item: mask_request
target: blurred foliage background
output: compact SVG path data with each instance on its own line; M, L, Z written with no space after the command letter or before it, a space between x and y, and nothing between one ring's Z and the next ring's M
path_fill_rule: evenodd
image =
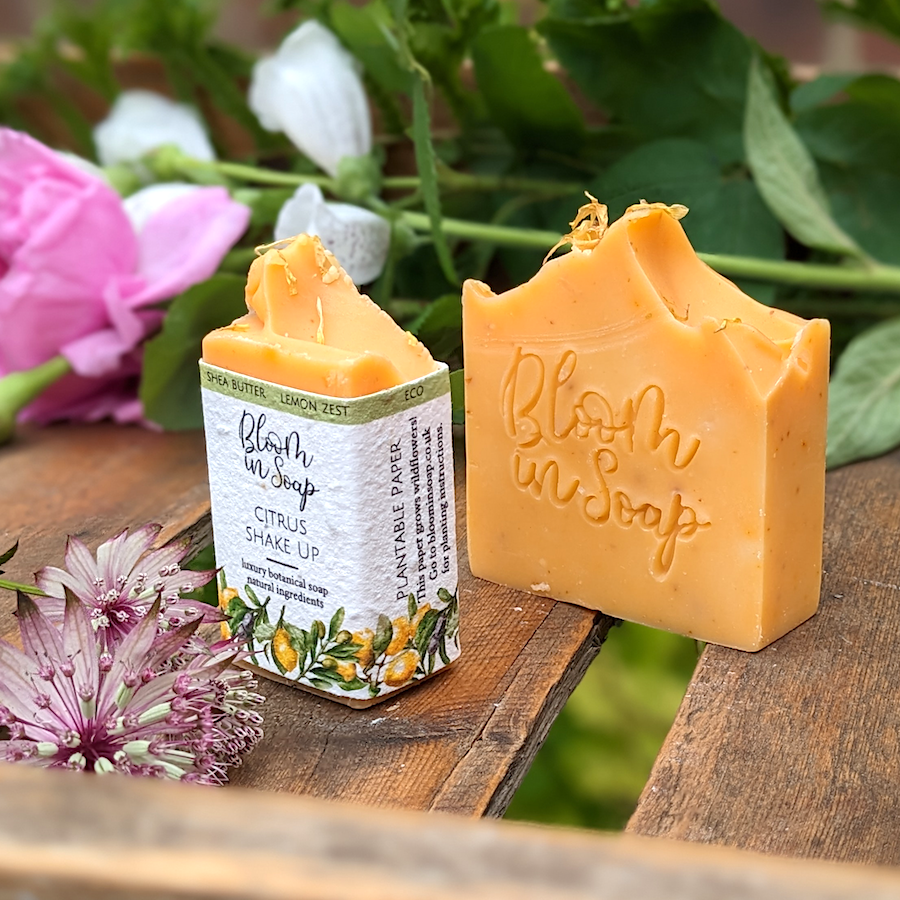
M507 812L508 818L574 826L617 830L624 827L634 808L662 742L671 725L698 658L698 644L690 639L630 623L624 623L612 629L598 656L554 724L547 739Z
M260 48L275 46L303 11L324 19L361 60L386 139L378 153L400 169L417 153L430 154L431 174L420 171L422 191L361 198L411 233L396 241L386 273L369 291L442 358L459 366L460 328L458 277L504 277L512 283L532 276L547 248L542 235L561 232L588 187L618 213L637 198L688 203L695 211L685 225L698 250L766 262L769 278L742 284L760 300L835 319L839 348L870 325L889 320L900 329L900 163L900 84L895 77L856 75L899 58L900 17L885 0L724 2L717 6L704 0L554 0L513 4L479 0L369 2L366 17L342 0L213 3L185 0L96 0L104 16L90 17L91 2L3 0L0 39L8 42L0 64L0 109L5 123L53 136L52 123L66 123L71 147L90 156L91 129L117 93L116 74L129 51L161 61L170 93L199 104L230 157L259 166L280 165L287 176L306 177L316 168L294 154L285 139L263 131L247 109L242 89ZM627 624L612 631L598 658L560 716L508 812L514 818L617 830L628 820L697 661L697 646L691 640ZM240 191L255 213L245 250L266 239L274 214L293 188L271 186L222 167L176 175L209 179ZM784 172L771 160L751 162L754 117L745 118L748 66L758 57L767 69L758 110L777 122L779 139L796 157ZM780 178L800 173L814 189L804 193L816 222L831 213L867 253L848 241L837 246L801 230L791 214L772 202ZM815 283L799 287L772 275L786 261L828 266L829 277L891 270L890 293L866 295ZM858 369L873 375L847 404L900 386L900 333L893 332L890 353L859 355ZM419 223L430 199L429 217L490 224L493 240L457 240ZM231 297L246 268L247 256L238 254L213 287L192 295L198 304L218 291ZM900 441L893 393L891 409L875 410L876 431ZM425 84L443 98L430 136ZM132 58L132 79L152 87L161 67L146 71ZM196 385L196 347L187 341L185 378ZM474 82L460 83L461 61L471 59ZM518 59L528 78L510 77L509 59ZM532 237L510 245L509 228ZM826 26L822 7L843 21ZM473 175L493 188L473 190ZM826 69L857 72L835 79Z

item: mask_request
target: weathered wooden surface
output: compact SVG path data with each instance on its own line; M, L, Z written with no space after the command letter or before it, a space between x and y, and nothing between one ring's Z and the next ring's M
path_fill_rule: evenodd
M112 777L102 779L5 765L0 766L0 900L207 900L233 898L264 900L341 900L353 896L370 900L470 900L474 898L518 898L524 900L811 900L886 900L900 896L900 872L830 863L773 859L721 848L484 821L362 807L271 793L216 789Z
M813 619L756 655L710 646L705 650L679 713L627 830L633 833L721 844L784 855L900 865L900 588L900 453L838 470L828 475L823 589L821 610Z
M238 784L382 806L441 810L470 815L501 815L558 712L598 650L611 621L582 609L475 580L469 573L465 552L463 471L457 465L457 491L460 543L461 659L448 672L368 710L355 710L264 680L260 689L267 696L265 738L231 779ZM62 562L65 535L73 532L92 547L125 527L155 521L165 524L165 537L182 533L209 536L205 459L201 434L155 434L134 428L98 425L26 431L13 444L0 450L0 549L21 537L23 549L8 568L6 577L26 582L40 564ZM0 595L0 635L14 634L13 597Z

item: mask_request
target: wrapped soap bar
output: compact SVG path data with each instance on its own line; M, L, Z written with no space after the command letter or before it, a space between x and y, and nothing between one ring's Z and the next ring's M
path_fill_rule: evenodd
M358 290L317 238L303 235L269 249L251 265L247 287L248 315L206 336L200 365L220 603L227 617L225 630L248 638L251 664L264 674L359 708L375 703L441 670L459 656L459 614L449 373L422 345Z
M582 208L571 235L572 252L546 263L531 281L497 296L481 282L467 282L463 291L469 559L474 575L736 649L758 650L811 616L818 606L822 559L829 325L761 305L704 264L695 254L679 222L686 208L640 203L607 229L606 208L594 201Z

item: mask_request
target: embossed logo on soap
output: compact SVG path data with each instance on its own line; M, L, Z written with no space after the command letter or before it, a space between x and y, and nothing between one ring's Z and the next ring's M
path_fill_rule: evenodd
M711 524L676 490L666 497L631 497L617 482L616 476L625 458L649 456L675 473L687 469L700 451L699 437L686 438L666 422L666 399L662 387L651 382L629 397L617 398L615 407L599 390L577 390L573 378L579 361L576 352L568 349L546 361L540 354L517 347L501 386L501 410L507 432L517 445L512 458L512 475L518 488L561 508L574 503L588 522L599 527L611 523L627 530L636 525L656 538L648 569L654 578L664 580L672 567L678 543L688 541ZM573 446L587 448L590 475L588 479L564 474L563 457L570 454Z

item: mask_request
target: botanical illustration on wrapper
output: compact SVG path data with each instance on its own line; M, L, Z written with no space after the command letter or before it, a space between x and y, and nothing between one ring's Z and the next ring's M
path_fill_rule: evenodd
M382 612L374 622L355 622L343 605L335 611L328 624L318 619L309 622L305 628L289 619L284 605L273 607L271 595L262 601L251 585L244 585L242 597L238 589L226 585L224 571L219 572L219 603L228 620L223 624L223 634L243 636L248 641L249 661L259 667L276 672L283 677L329 693L366 691L361 696L375 698L412 684L435 673L459 656L459 608L457 596L443 587L438 588L432 601L419 604L414 593L408 595L406 613L393 618Z

